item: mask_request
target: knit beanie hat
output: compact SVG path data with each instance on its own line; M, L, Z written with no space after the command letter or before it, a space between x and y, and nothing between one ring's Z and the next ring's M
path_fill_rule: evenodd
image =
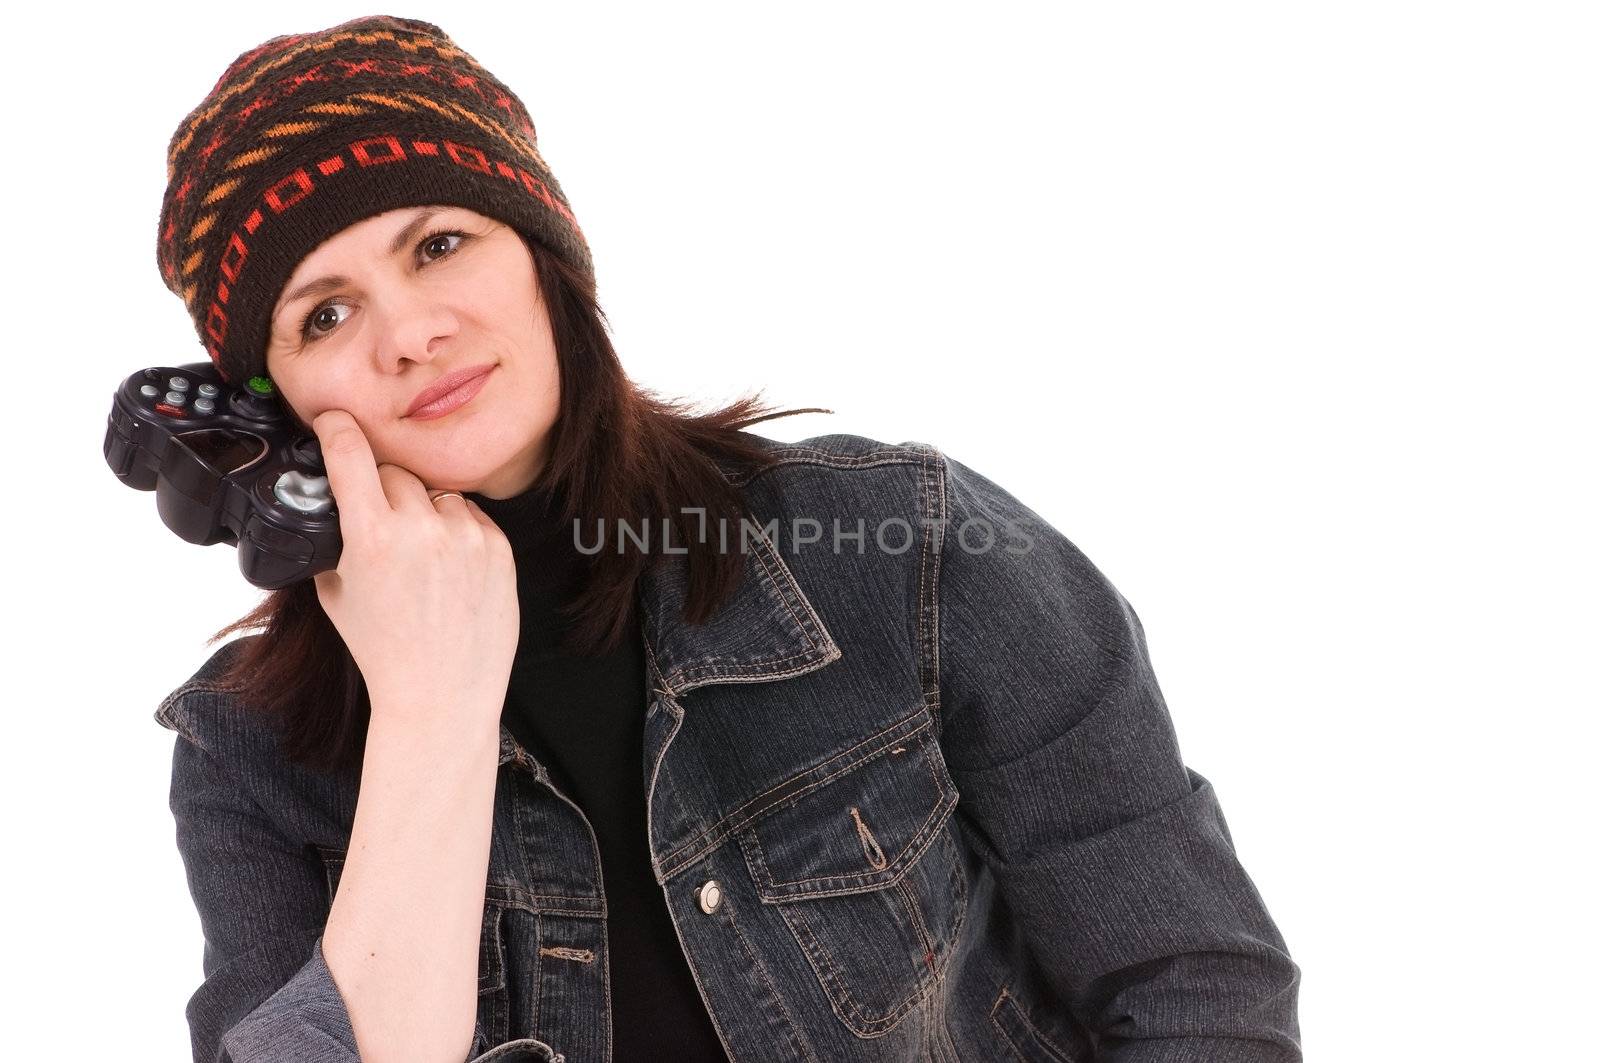
M371 15L313 33L278 36L238 56L175 132L168 147L168 179L159 222L158 264L167 287L182 298L210 359L227 383L271 394L265 362L272 310L297 264L322 242L360 220L401 207L436 203L464 207L505 223L577 269L593 284L590 250L558 184L538 151L534 125L521 100L432 23L396 17Z

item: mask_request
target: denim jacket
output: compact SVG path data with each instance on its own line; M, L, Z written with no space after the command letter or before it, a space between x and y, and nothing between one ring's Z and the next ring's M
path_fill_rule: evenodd
M780 463L752 476L725 468L753 512L743 584L705 626L683 625L684 564L671 555L638 583L648 680L643 764L650 856L684 955L732 1061L959 1061L1159 1063L1298 1060L1298 968L1237 856L1211 783L1183 764L1138 617L1114 586L1072 543L1006 490L932 446L829 433L791 444L762 438ZM195 1061L351 1063L359 1058L347 1011L321 954L321 937L350 837L358 785L288 764L264 719L218 682L231 642L160 703L155 719L176 732L170 796L177 841L204 933L203 980L186 1004ZM479 965L477 1027L469 1061L610 1063L606 900L590 823L539 762L502 727Z

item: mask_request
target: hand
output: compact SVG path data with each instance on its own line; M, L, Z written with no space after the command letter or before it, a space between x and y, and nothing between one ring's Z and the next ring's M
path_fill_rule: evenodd
M499 718L519 637L520 620L513 553L503 531L472 502L452 496L435 503L422 481L409 470L392 464L377 465L364 433L347 410L322 411L312 422L336 505L343 545L337 568L314 575L319 602L348 647L367 684L375 720L381 712L415 714L414 724L446 725L442 733L455 733L457 723L476 733Z

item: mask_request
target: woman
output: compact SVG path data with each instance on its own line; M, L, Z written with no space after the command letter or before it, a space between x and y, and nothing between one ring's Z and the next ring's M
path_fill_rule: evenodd
M518 98L428 22L377 16L267 42L237 58L173 136L158 260L227 382L263 377L320 444L344 542L337 569L276 593L222 633L261 629L226 644L156 712L177 737L171 797L179 844L205 935L204 980L187 1007L196 1060L1297 1060L1296 966L1235 855L1209 783L1182 765L1134 610L1076 548L1003 489L930 446L834 434L786 444L741 430L778 414L749 399L702 417L650 397L627 381L603 325L587 246Z

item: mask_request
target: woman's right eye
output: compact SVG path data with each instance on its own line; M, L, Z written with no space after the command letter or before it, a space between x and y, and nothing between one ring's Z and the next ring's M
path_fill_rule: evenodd
M312 328L313 321L325 312L344 304L332 302L319 305L307 314L302 322L300 331L302 338L313 342L326 333L313 333ZM338 324L340 319L325 323L329 332Z

